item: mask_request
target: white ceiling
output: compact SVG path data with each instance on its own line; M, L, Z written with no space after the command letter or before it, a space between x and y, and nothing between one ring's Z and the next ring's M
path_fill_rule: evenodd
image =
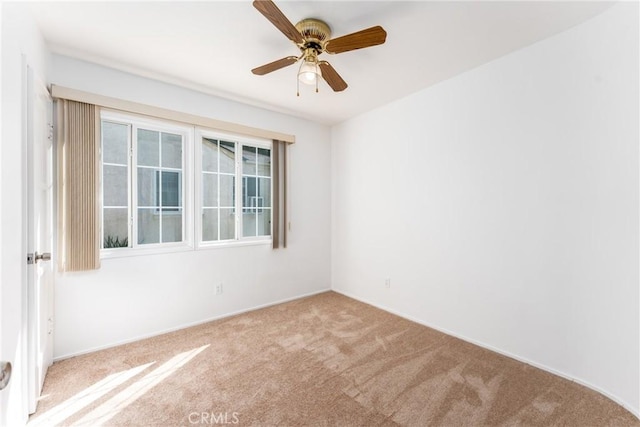
M283 57L300 53L297 48L253 7L250 0L231 1L169 2L36 2L29 5L52 52L109 66L121 70L199 90L208 93L330 124L336 123L405 96L576 25L604 11L612 2L575 1L571 2L537 1L472 2L396 1L276 1L277 5L293 24L306 17L320 18L330 24L336 37L376 25L382 25L389 35L384 45L333 55L324 54L320 57L329 61L350 86L343 92L335 93L322 81L318 95L311 86L301 87L300 97L296 97L297 64L263 76L252 75L251 69Z

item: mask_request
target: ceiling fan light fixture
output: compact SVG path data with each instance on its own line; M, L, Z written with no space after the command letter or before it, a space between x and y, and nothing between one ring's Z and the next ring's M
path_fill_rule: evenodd
M322 76L320 68L316 62L309 61L305 60L301 65L298 74L298 78L300 82L309 85L315 85L318 80Z

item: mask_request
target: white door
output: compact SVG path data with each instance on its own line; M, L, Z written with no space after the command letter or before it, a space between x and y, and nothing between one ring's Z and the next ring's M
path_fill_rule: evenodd
M51 257L53 246L53 115L52 101L45 84L35 78L32 69L27 67L27 169L28 202L27 254L28 342L28 405L29 413L35 412L47 369L52 363L53 349L53 264Z

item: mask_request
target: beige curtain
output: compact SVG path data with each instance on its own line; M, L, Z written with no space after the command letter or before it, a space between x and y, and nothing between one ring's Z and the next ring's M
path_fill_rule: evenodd
M99 108L94 105L73 101L58 99L56 103L58 187L58 254L60 271L78 271L98 269L100 265L100 211L99 188L99 161L100 131Z
M274 249L287 247L287 230L288 226L287 211L287 153L288 143L277 140L273 140L272 151L272 162L273 190L272 201L273 205L272 220L272 243Z

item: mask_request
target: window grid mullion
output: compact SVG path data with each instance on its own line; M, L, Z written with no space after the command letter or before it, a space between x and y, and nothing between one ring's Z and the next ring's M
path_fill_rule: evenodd
M163 238L162 234L163 228L163 180L162 155L162 132L158 132L158 157L159 179L159 195L158 199L159 219L159 243L163 243Z
M129 190L131 199L130 206L130 212L129 216L131 222L130 226L131 232L131 247L138 247L138 209L139 211L138 202L138 190L137 177L138 173L137 146L134 142L137 141L138 126L133 126L129 136L130 140L129 161L131 165L129 174L131 183Z
M220 198L221 200L220 193L221 190L220 185L220 158L221 154L220 149L220 140L216 140L217 165L216 169L218 173L216 177L217 195L217 225L216 223L217 229L217 240L220 241L221 239L221 211Z
M259 149L255 148L255 162L254 166L255 170L255 184L256 188L255 190L256 196L256 200L255 205L256 203L255 214L255 225L254 230L255 236L259 236L259 215L258 217L259 209L258 207L259 203L258 193L259 194L258 188L259 184L258 177L258 150Z
M184 136L181 135L181 145L182 149L181 154L181 165L182 169L179 173L179 186L178 203L177 212L179 212L181 216L181 236L183 241L185 238L185 234L187 231L187 227L185 211L187 209L187 205L190 201L190 199L186 193L186 180L185 172L187 168L186 163L186 159L189 153L185 145Z
M244 236L244 215L242 199L243 184L242 177L243 164L242 160L244 145L240 143L236 143L236 150L237 153L236 158L235 168L236 176L235 180L236 190L236 196L235 201L237 215L236 228L236 240L241 240Z
M132 191L133 183L132 179L133 147L133 127L131 124L127 124L127 154L128 152L127 161L127 194L129 202L127 208L127 217L128 225L127 230L129 235L128 238L128 247L133 247L134 243L133 231L132 204Z

